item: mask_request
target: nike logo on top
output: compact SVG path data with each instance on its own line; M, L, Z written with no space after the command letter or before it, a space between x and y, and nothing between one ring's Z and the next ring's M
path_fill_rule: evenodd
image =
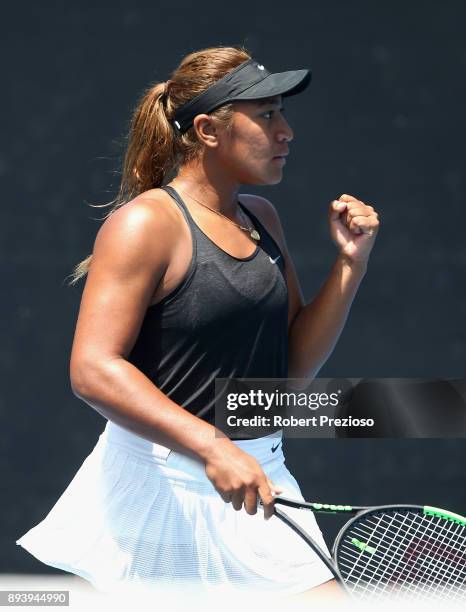
M281 442L280 442L275 446L274 446L271 448L271 452L274 453L278 448L280 446Z
M269 259L271 263L276 263L280 257L282 255L278 255L274 260L269 254Z

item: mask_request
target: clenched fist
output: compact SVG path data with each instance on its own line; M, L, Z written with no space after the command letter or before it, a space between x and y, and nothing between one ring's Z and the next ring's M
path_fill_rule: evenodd
M373 207L348 194L342 194L339 199L331 202L329 212L329 219L330 231L332 239L342 254L351 261L360 262L366 262L373 247L379 228L378 214Z

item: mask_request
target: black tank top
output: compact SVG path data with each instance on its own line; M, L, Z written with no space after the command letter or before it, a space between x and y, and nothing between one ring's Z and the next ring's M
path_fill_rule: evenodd
M128 359L149 378L162 392L191 413L214 425L215 378L286 378L288 371L288 297L283 256L277 244L256 217L240 203L241 207L253 222L261 237L254 253L249 257L241 259L228 254L207 237L194 221L182 199L172 187L164 186L164 190L171 196L180 208L191 230L193 249L191 264L183 280L168 296L148 308L138 337Z

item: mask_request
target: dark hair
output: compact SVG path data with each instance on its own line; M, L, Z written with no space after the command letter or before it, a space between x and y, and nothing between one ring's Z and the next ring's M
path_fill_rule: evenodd
M202 147L192 126L184 135L176 135L171 123L177 109L196 96L251 57L248 51L242 47L213 47L191 53L185 57L174 71L168 81L152 84L144 93L137 104L132 117L123 164L121 181L118 194L111 202L101 205L90 205L97 208L112 206L105 219L117 209L145 191L161 186L165 178L181 165L195 159L200 152ZM232 115L232 104L226 104L209 114L228 128ZM70 284L73 285L88 272L92 257L90 255L74 267Z

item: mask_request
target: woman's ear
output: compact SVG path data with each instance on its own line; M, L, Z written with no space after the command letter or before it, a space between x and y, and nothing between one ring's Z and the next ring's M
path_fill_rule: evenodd
M200 142L209 147L214 148L218 147L218 129L214 119L210 116L206 114L198 114L193 121L193 126L196 134Z

